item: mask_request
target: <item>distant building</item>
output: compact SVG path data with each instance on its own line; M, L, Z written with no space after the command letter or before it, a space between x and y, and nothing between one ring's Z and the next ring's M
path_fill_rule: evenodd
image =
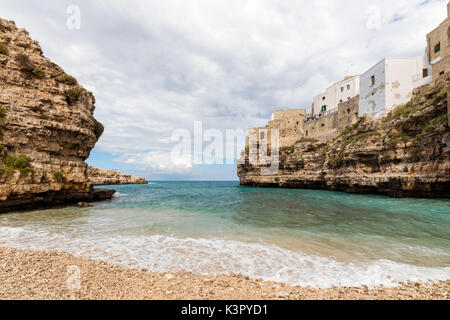
M435 29L426 36L427 43L427 47L426 52L427 62L431 65L432 69L432 76L434 81L445 74L445 73L450 71L450 1L447 5L447 18Z
M414 89L427 83L431 82L431 77L424 74L424 57L410 57L408 58L386 58L360 76L360 82L359 116L369 115L371 118L378 119L384 117L388 112L396 107L406 103L410 100Z
M247 136L247 142L246 144L248 147L251 141L259 145L265 143L270 145L272 137L272 130L277 130L279 139L278 143L280 148L291 146L295 144L299 138L304 135L303 125L306 118L307 114L305 109L289 109L287 110L275 110L272 116L272 120L264 127L249 129Z
M312 108L312 115L317 116L332 113L337 111L339 104L349 100L354 97L359 96L359 82L360 84L359 76L348 76L343 80L336 83L331 86L323 93L315 97Z

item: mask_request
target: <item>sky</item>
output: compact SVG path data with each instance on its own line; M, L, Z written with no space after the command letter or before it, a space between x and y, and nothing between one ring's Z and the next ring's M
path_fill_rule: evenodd
M88 164L105 169L115 169L152 180L237 180L235 160L244 143L246 129L266 125L274 109L310 108L314 97L333 83L349 75L361 74L385 57L424 56L426 44L425 36L447 17L446 1L442 0L224 0L13 0L0 0L0 17L15 21L18 27L27 29L33 39L39 41L45 55L74 77L96 96L95 117L106 126L105 132L88 159ZM181 141L188 142L186 134L190 135L192 158L182 154L179 158L174 151ZM240 130L241 134L236 140L226 130ZM225 151L206 152L211 145L221 147ZM194 143L203 140L203 146Z

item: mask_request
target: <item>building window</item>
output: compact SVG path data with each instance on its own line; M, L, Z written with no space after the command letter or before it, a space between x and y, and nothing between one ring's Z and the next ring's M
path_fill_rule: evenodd
M322 98L323 102L325 100L325 96L323 96Z
M375 75L371 76L371 86L374 86L375 84L375 76L373 76Z
M340 99L340 103L344 102L342 101L344 100Z
M440 52L440 43L438 43L434 48L434 52L436 53Z
M306 134L307 137L309 133L307 129Z
M347 85L347 90L350 90L351 86L349 85Z
M344 87L341 87L341 92L344 92Z
M321 112L325 112L327 110L327 106L326 105L322 106L321 111Z
M264 139L265 135L264 131L263 133L262 131L260 134L260 139Z
M428 69L423 69L423 78L424 78L428 77Z
M348 99L347 97L348 101L352 98L348 97Z

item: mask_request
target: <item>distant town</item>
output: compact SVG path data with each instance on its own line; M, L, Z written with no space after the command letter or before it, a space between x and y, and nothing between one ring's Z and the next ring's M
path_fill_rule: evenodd
M267 126L248 130L247 149L250 141L258 142L269 138L271 130L279 130L279 148L288 147L293 145L301 139L328 141L334 138L363 117L374 120L383 118L391 111L411 100L414 90L420 90L420 88L434 83L446 75L450 68L449 44L450 40L450 1L447 5L447 18L435 29L426 35L426 48L424 56L416 57L391 57L383 59L361 75L347 76L342 80L332 85L314 97L310 114L304 109L275 110L271 120Z

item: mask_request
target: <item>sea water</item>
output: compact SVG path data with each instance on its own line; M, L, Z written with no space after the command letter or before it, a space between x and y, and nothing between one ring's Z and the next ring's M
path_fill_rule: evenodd
M92 208L71 207L0 215L0 242L6 246L29 249L56 249L95 259L104 259L111 263L158 272L188 271L198 274L240 274L256 279L283 282L287 284L325 288L337 285L351 286L370 285L395 285L401 281L450 280L450 201L429 199L394 199L382 196L349 194L337 192L302 190L242 188L237 182L156 182L148 185L118 186L110 187L118 191L112 201L98 203Z

